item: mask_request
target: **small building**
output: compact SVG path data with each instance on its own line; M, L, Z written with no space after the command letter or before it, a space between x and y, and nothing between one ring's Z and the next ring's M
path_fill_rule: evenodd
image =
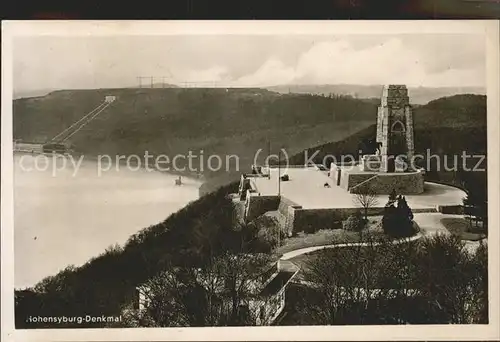
M250 280L248 286L250 293L248 297L240 304L240 311L242 314L249 313L254 320L255 325L263 326L272 324L284 310L285 304L285 294L287 286L290 282L299 272L299 267L290 261L286 260L279 260L263 268L261 274L255 279ZM150 290L145 284L136 288L136 298L134 304L134 308L140 312L147 309L150 304L151 300L149 293ZM223 284L215 288L218 298L213 300L219 300L221 307L230 308L232 303ZM207 288L214 290L214 283L224 284L224 281L216 281L212 278L210 284L206 284ZM200 277L199 282L203 287L203 277Z
M43 145L43 153L50 153L65 154L65 153L69 152L70 148L68 144L62 143L52 142L50 142Z
M111 103L115 101L116 100L116 96L108 95L106 96L105 97L105 102L107 103Z
M257 297L249 302L249 308L256 320L256 325L272 325L285 308L285 296L287 285L295 278L299 271L299 267L290 261L280 259L275 266L275 270L270 277L265 280L261 287Z

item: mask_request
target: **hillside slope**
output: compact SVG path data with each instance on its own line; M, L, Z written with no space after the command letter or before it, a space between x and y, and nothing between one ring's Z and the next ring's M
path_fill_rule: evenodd
M486 169L487 163L487 129L486 96L478 95L457 95L435 100L423 106L419 106L414 109L414 131L415 153L423 156L432 155L440 156L440 165L438 169L436 158L426 158L421 166L427 169L427 180L439 181L462 186L463 164L461 157L464 152L469 156L476 155L486 156L478 169ZM344 155L358 156L358 152L368 146L375 140L376 130L376 125L374 124L340 141L314 146L290 157L290 164L301 164L309 157L315 155L314 162L319 164L326 160L327 167L332 160L324 157L332 155L338 160ZM473 172L475 178L486 187L486 172ZM472 169L480 158L467 158L467 166Z
M261 148L267 150L269 140L275 152L281 145L294 154L308 146L339 140L369 125L374 119L376 105L349 98L329 98L307 95L282 95L262 89L170 89L120 89L57 91L43 97L14 100L14 138L29 141L45 142L80 118L99 104L106 95L115 95L118 99L93 121L70 139L77 151L92 155L102 154L143 155L146 150L151 155L165 154L172 158L178 154L187 155L191 150L194 155L199 155L201 150L206 158L212 154L223 156L235 154L239 156L241 169L249 167L257 150ZM214 172L207 172L205 176L212 177ZM235 171L235 165L231 165L231 171Z
M486 116L487 104L485 95L460 94L455 96L444 97L434 100L423 106L419 106L415 108L414 117L414 123L416 127L479 127L486 126Z
M45 142L93 109L108 95L114 95L118 98L112 105L87 126L72 137L71 141L77 151L92 156L103 154L128 156L132 154L143 156L146 151L151 155L166 154L171 160L177 155L205 156L202 166L196 158L192 172L202 172L208 181L200 191L205 193L238 177L240 172L249 169L258 150L262 151L257 162L263 162L270 144L272 154L276 154L281 146L291 156L310 146L320 146L336 153L341 153L341 146L358 146L360 136L369 139L362 131L358 135L350 136L372 125L376 122L377 101L359 100L344 96L323 97L318 95L296 94L281 94L261 89L203 89L199 88L131 89L111 89L56 91L42 97L14 100L14 138L26 141ZM480 129L486 125L486 97L482 95L457 95L435 100L423 106L415 106L414 114L416 149L424 149L427 145L438 152L446 145L461 146L466 143L485 151L485 130ZM222 167L218 170L210 169L207 160L210 155L220 156ZM238 163L233 159L226 163L226 156L238 155ZM180 168L188 165L177 163Z
M55 316L108 315L118 315L135 294L135 287L166 267L173 265L194 266L207 261L212 253L222 253L228 250L241 250L242 231L232 229L233 221L232 206L226 195L237 190L237 184L231 184L193 202L161 223L144 229L131 237L125 246L110 249L78 268L69 267L53 277L48 277L31 289L17 290L15 316L17 328L31 328L54 327L54 325L41 322L33 324L26 320L27 315L51 317ZM469 154L478 153L486 153L486 114L483 96L446 98L416 109L415 147L418 154L428 149L443 154L456 154L466 150ZM342 140L323 144L307 149L311 152L319 150L318 160L326 154L338 155L357 152L363 141L373 139L375 135L375 126L371 125ZM432 173L428 175L433 180L452 182L460 181L455 172L447 173ZM453 118L454 113L462 111L461 125L452 127L446 125L448 120L438 120L438 116ZM484 180L473 185L486 188L486 172L478 173ZM292 162L301 163L304 156L300 153L292 157ZM442 126L431 126L440 122ZM57 327L68 327L63 324ZM424 120L427 114L429 120Z

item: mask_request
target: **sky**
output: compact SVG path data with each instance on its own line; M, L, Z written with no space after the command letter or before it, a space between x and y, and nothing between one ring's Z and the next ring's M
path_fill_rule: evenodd
M187 81L202 84L213 83L219 86L240 86L249 87L291 84L360 84L364 85L397 83L412 86L441 87L446 86L485 86L485 36L470 34L431 34L365 35L327 35L308 36L294 35L219 35L215 36L203 35L104 37L57 37L53 36L17 37L13 43L13 90L19 92L46 89L108 88L136 86L139 82L137 76L154 76L154 82L162 83L162 76L166 83L181 85Z

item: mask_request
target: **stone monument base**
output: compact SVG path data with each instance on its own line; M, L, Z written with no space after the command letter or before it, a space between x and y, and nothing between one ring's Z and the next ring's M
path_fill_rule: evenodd
M394 190L397 194L406 195L420 194L424 192L424 170L419 170L408 172L388 172L366 171L359 165L352 165L344 166L332 164L330 171L330 176L334 181L336 185L354 194L359 193L371 193L379 195L389 195Z

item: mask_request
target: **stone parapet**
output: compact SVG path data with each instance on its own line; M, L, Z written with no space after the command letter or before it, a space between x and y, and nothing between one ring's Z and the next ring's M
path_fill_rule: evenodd
M350 173L349 170L342 170L341 174L341 178L340 185L343 189L348 190L349 190L354 186L365 181L374 176L374 173L370 172L360 172L362 173L356 172Z
M414 172L404 173L378 173L367 181L349 188L350 193L372 193L380 195L389 195L394 190L396 193L408 195L415 194L420 194L424 192L424 179L423 172L419 171Z
M268 196L250 195L246 200L246 208L245 217L248 222L263 214L269 211L273 211L278 210L280 202L280 196Z

